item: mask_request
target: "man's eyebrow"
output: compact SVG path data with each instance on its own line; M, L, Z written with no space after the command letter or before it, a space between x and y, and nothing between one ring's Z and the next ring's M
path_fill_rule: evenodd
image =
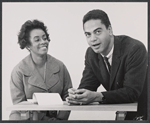
M93 32L97 31L98 30L102 30L102 28L100 27L98 28L96 28Z
M98 30L103 30L101 29L103 28L100 27L96 28L93 32L94 32ZM92 33L90 32L85 32L85 34L87 34Z
M84 32L84 34L90 34L90 32Z

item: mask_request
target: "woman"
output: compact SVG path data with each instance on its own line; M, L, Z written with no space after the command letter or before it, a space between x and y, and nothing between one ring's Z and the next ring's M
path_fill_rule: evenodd
M34 21L27 20L22 26L19 33L18 38L18 42L20 46L21 50L22 49L26 48L31 53L21 61L13 70L11 76L10 86L12 101L14 105L23 101L27 101L27 99L32 99L32 96L34 92L51 93L59 93L63 101L67 97L68 93L67 90L72 87L72 84L70 76L64 64L60 61L48 54L47 55L49 43L50 42L49 35L47 31L47 28L44 24L44 23L38 20L32 20ZM40 111L36 113L38 117L38 120L67 120L69 116L70 112L68 111ZM21 112L26 114L28 117L24 118L28 120L33 119L30 117L31 113L32 112L24 111L12 111L10 115L10 120L23 120L21 116Z

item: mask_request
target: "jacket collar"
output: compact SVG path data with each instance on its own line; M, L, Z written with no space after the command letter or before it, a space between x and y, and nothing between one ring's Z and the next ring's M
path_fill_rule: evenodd
M120 37L114 36L114 47L112 59L111 72L112 70L110 77L110 82L108 79L108 74L106 70L105 65L103 61L103 59L100 53L99 55L98 53L99 63L101 67L100 69L103 79L104 83L103 83L105 88L108 90L110 90L113 83L115 77L118 70L118 68L120 64L121 47L121 42L119 38ZM108 85L105 83L107 82L109 81L109 88Z
M20 68L23 74L27 76L31 76L35 70L35 65L31 57L31 55L28 55L27 57L23 59L21 63ZM54 58L50 55L47 54L47 69L51 70L51 73L55 73L58 72L59 68L58 64L53 60Z
M47 59L46 72L46 82L44 82L43 78L40 76L36 68L35 69L35 65L31 57L31 55L29 55L24 59L22 61L20 67L21 70L24 75L29 77L28 82L29 83L32 85L42 88L46 90L51 88L53 86L58 82L59 78L55 76L51 76L55 73L59 72L60 68L59 70L59 66L58 64L54 58L55 57L53 57L49 55L47 55Z

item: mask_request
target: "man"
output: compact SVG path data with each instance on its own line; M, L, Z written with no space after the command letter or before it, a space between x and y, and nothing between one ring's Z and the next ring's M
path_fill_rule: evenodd
M68 90L70 96L66 98L69 103L78 104L88 104L93 102L106 103L108 104L127 103L137 102L143 90L144 85L146 80L147 70L147 52L145 46L139 41L130 37L124 35L118 36L113 35L112 27L108 17L104 11L100 10L92 10L85 15L83 19L83 29L88 43L90 47L87 49L85 57L85 66L82 79L78 89L72 88ZM103 85L107 91L101 92L96 92L99 85Z

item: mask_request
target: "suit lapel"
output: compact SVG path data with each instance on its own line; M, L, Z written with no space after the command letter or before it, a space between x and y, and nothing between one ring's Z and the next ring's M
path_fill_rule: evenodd
M58 83L59 79L58 73L57 75L56 72L57 74L60 70L59 65L58 64L52 56L48 55L47 67L46 71L47 69L46 74L46 83L47 89L49 89L53 87L54 85Z
M34 65L32 58L31 59L31 55L28 56L24 59L22 63L23 63L22 68L23 73L24 75L29 77L28 82L30 84L39 88L41 88L45 90L47 90L46 86L44 82L44 80L39 73L35 67L35 63Z
M114 36L114 48L112 60L112 64L111 67L112 65L111 70L111 74L110 79L109 90L110 90L116 76L116 74L118 70L120 63L121 59L120 61L120 54L121 50L120 52L121 48L121 43L118 38Z
M57 82L58 82L59 78L57 75L53 75L58 72L59 72L59 66L56 62L52 56L48 55L47 54L47 59L46 74L46 82L44 82L44 80L40 75L36 68L35 67L35 66L30 55L26 57L21 64L22 64L21 67L23 74L29 78L28 81L28 83L39 88L41 88L45 90L47 90L54 86Z
M29 78L28 83L30 83L30 84L39 88L41 88L45 90L47 90L46 86L43 79L37 70L38 69L34 69L30 77Z

